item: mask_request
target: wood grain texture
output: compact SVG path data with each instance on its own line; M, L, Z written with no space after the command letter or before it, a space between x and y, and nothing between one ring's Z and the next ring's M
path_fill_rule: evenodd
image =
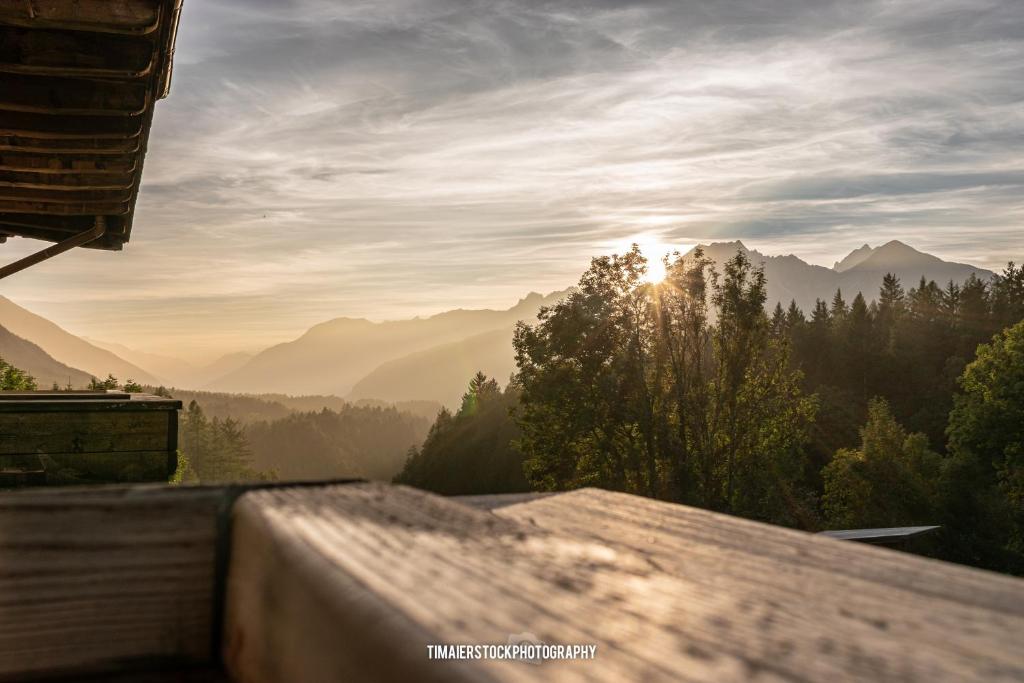
M169 421L166 412L160 411L116 412L35 413L0 413L0 455L28 453L104 453L111 452L167 449Z
M211 660L217 518L225 496L220 489L181 489L153 486L125 488L38 490L0 494L0 681L73 672L76 681L90 671L148 669L174 665L209 665Z
M544 497L561 494L538 492L516 493L469 495L450 496L449 498L462 504L484 510L493 510L503 507L532 501Z
M523 681L911 681L1024 680L1024 581L625 495L589 490L544 498L487 512L411 489L369 484L339 487L264 490L243 495L236 506L225 625L225 663L241 682L366 680ZM596 661L527 663L474 661L455 664L427 660L427 643L505 643L510 635L526 632L546 643L597 643Z

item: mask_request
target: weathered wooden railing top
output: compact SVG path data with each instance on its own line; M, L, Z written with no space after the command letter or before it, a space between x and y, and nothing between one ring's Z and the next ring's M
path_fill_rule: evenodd
M0 495L0 680L53 674L75 680L86 672L177 670L225 670L238 681L738 681L742 680L899 681L1024 680L1024 582L1018 579L636 497L590 489L512 502L476 498L466 503L380 483L246 489L150 487L29 491ZM547 643L596 645L595 659L569 661L430 660L428 645L507 644L511 636Z

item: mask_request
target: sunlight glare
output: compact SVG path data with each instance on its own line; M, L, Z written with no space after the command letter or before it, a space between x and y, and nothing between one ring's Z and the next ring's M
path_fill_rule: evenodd
M665 278L667 274L665 265L660 259L660 257L649 257L645 278L648 283L655 285L660 284Z

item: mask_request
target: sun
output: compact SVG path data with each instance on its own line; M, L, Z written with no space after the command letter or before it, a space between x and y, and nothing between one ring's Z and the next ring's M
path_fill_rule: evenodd
M656 285L661 283L666 278L667 274L665 265L660 258L650 258L647 265L647 271L645 275L645 279L649 284Z

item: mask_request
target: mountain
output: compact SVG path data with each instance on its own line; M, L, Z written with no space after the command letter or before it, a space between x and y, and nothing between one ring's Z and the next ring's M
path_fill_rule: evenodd
M384 363L421 351L498 329L510 330L518 320L533 319L541 306L556 302L565 292L557 292L544 296L533 292L508 310L453 310L429 317L398 321L374 322L365 319L339 318L314 326L296 340L274 346L258 354L240 368L205 387L210 390L255 393L270 391L297 394L324 394L347 395L359 380ZM416 399L433 399L433 396L417 396Z
M470 378L478 371L497 379L503 386L515 370L514 355L512 349L513 327L510 326L411 354L382 364L355 384L348 399L376 398L393 402L408 401L427 398L437 401L452 409L457 408Z
M163 384L171 386L191 386L191 379L185 382L182 378L193 378L199 370L195 366L182 359L139 351L118 343L98 340L90 338L82 338L91 344L111 352L128 362L145 369Z
M132 363L146 370L156 378L159 384L181 388L193 388L205 385L239 368L251 359L253 354L245 352L238 352L227 354L206 365L196 365L179 358L145 352L130 348L122 344L91 339L86 339L89 343L107 350Z
M242 367L252 359L254 354L247 352L233 352L220 357L211 363L196 369L200 377L192 381L199 384L206 384L216 380Z
M63 388L69 383L76 388L85 388L92 379L89 374L68 366L55 360L37 345L12 333L0 325L0 357L10 364L32 375L40 389L49 389L54 383Z
M838 272L843 272L852 268L871 256L874 250L870 245L864 244L863 246L853 251L841 261L835 263L832 269Z
M132 379L141 383L159 383L154 376L137 366L64 330L52 322L21 307L4 297L0 296L0 324L12 333L35 344L59 362L74 367L101 379L112 373L120 380Z
M892 273L899 277L905 289L917 286L922 277L943 285L950 281L963 282L972 274L985 281L995 275L990 271L965 264L946 261L917 250L899 241L891 241L877 248L866 245L853 251L831 269L807 263L793 255L767 256L755 250L750 250L740 241L701 245L708 257L715 261L720 272L722 264L740 251L744 252L754 264L763 264L767 281L768 306L774 306L777 301L786 306L793 299L806 313L812 309L817 298L830 301L836 290L841 289L848 303L860 291L869 302L876 298L885 274Z

